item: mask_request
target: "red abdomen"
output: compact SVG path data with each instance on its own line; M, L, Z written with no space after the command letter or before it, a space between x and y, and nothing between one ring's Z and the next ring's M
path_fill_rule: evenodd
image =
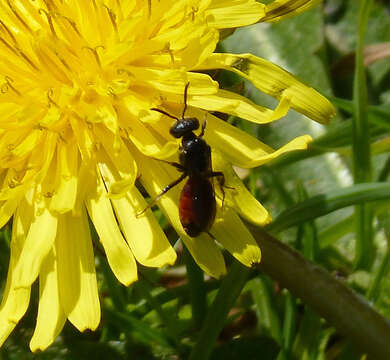
M179 212L180 220L184 229L189 236L194 237L198 236L200 233L208 231L213 224L216 213L216 205L213 185L209 177L190 177L185 184L181 193L179 207Z

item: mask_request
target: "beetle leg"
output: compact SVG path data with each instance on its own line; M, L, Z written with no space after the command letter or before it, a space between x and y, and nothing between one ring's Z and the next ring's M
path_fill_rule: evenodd
M185 170L184 166L179 163L175 162L172 162L164 160L158 159L154 159L162 162L163 162L172 166L176 168L178 171L182 172L186 171Z
M159 199L171 189L177 185L187 177L187 173L183 173L180 177L171 183L166 186L148 205L148 206L139 213L137 214L136 215L137 218L141 216L147 210L153 206Z
M219 172L211 172L209 175L209 177L216 177L223 197L222 198L222 210L224 206L225 194L224 187L225 181L225 177L223 173L224 172L217 171Z
M165 160L154 158L151 159L162 162L170 165L176 168L178 171L183 172L185 171L184 165L183 167L180 163L176 162L172 162Z
M203 121L200 135L199 136L200 138L203 137L205 132L207 120L207 113L205 113L204 121Z
M225 177L223 172L219 171L215 172L210 172L208 175L208 177L216 177L222 194L222 210L224 206L225 195L225 191L224 188L230 189L234 190L235 188L234 187L230 187L225 185Z
M210 231L205 232L214 240L216 240L215 236L211 233L210 232Z

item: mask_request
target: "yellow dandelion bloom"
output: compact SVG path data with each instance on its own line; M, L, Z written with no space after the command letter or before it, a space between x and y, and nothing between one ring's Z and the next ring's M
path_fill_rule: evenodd
M80 331L97 328L100 320L100 309L88 215L96 230L112 271L121 283L128 285L137 279L136 261L145 266L158 267L174 263L176 255L150 209L141 216L136 216L148 205L135 185L137 177L153 198L178 175L177 170L155 159L175 161L180 141L168 134L173 119L150 109L157 108L179 117L183 109L183 89L189 83L187 116L208 120L205 138L212 148L213 170L225 172L227 188L224 210L218 197L217 217L211 232L221 244L246 266L260 261L260 250L238 215L261 226L271 220L268 212L250 195L231 168L232 164L247 168L258 166L288 151L306 148L310 136L302 136L275 150L212 115L213 111L224 112L258 123L271 122L285 115L290 107L318 121L325 122L334 115L334 109L326 99L279 67L249 54L219 54L214 52L219 38L219 29L234 28L265 20L274 21L311 6L315 1L278 1L267 6L252 0L5 0L0 2L0 227L4 226L12 217L12 234L9 270L0 310L0 344L4 341L27 310L32 283L39 277L40 298L36 327L30 344L31 350L46 349L58 335L67 319ZM175 187L159 200L158 204L202 269L216 278L226 271L220 248L207 234L192 239L183 231L178 214L179 187ZM200 70L223 69L232 71L253 82L255 86L279 100L279 105L273 110L254 104L246 98L219 88L218 83Z

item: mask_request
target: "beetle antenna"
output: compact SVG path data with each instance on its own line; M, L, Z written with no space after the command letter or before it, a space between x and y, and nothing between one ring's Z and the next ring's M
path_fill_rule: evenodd
M151 108L150 110L158 112L163 114L167 116L176 120L180 120L177 117L170 114L160 109L156 108Z
M187 99L188 89L190 84L188 81L185 87L184 94L184 107L182 115L182 119L184 119L185 114L187 107Z
M206 231L206 232L213 240L217 240L216 239L214 235L209 232L211 231Z

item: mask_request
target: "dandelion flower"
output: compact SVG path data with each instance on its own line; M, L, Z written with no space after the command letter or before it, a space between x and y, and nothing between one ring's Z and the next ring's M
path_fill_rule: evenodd
M264 20L275 21L304 9L317 1L276 2L268 7L253 0L93 0L5 0L0 2L0 156L1 160L0 205L0 227L4 226L12 217L12 234L9 270L0 310L0 344L4 341L27 310L32 283L39 277L39 304L36 327L30 344L31 350L46 349L60 332L67 318L79 331L96 328L100 320L100 308L88 216L96 230L112 271L121 283L128 285L137 279L136 261L144 266L158 267L174 263L176 255L150 209L142 216L136 215L148 205L135 185L137 177L153 198L177 176L177 171L156 159L176 159L179 142L168 134L172 119L150 109L160 108L178 117L183 108L183 92L186 84L190 82L187 115L207 120L206 138L213 150L213 170L223 171L228 185L235 189L227 192L225 210L219 209L212 232L219 242L241 262L248 266L260 260L260 250L238 215L261 226L271 220L269 214L246 190L231 168L231 163L246 168L258 166L288 151L306 148L310 136L302 136L275 150L212 115L212 111L225 112L258 123L266 123L284 116L290 107L317 121L326 122L335 112L326 99L279 67L249 54L215 54L220 29L233 28ZM202 269L216 278L226 271L220 248L207 234L194 239L186 235L179 221L177 204L180 191L178 186L162 197L158 204ZM273 110L262 107L241 96L219 88L218 83L201 70L224 69L234 72L251 81L255 86L279 100L279 105Z

